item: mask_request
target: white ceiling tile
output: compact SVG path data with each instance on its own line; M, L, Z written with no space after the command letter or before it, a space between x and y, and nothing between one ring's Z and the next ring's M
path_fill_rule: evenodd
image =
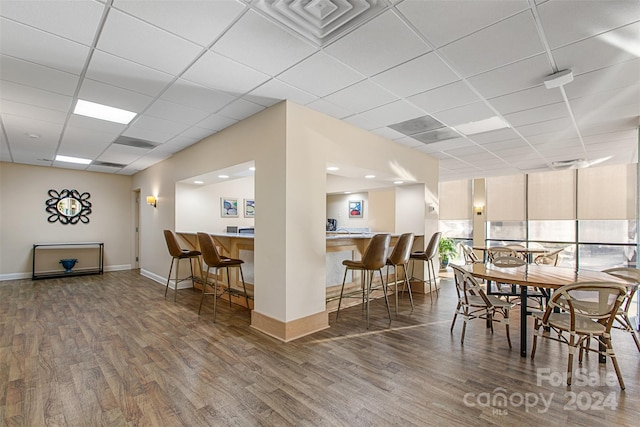
M325 52L346 63L351 64L353 68L367 76L373 75L432 50L418 37L394 14L387 11L333 43L325 48Z
M224 32L244 9L243 4L235 0L195 1L164 1L114 0L115 7L133 14L146 21L203 46L207 46Z
M459 80L458 76L440 59L436 53L431 52L397 66L377 75L372 79L386 88L397 96L404 97L412 95L451 83Z
M638 134L636 130L623 130L625 131L608 132L586 136L583 137L585 144L601 143L606 142L610 142L618 140L626 140L636 138Z
M495 116L495 113L483 102L478 102L436 113L432 115L441 122L449 126L454 126L471 122L478 121Z
M363 116L356 114L343 119L346 122L365 130L372 130L381 127L381 123L376 122L365 118Z
M550 1L540 5L538 11L545 34L551 48L555 48L602 33L621 26L640 20L640 8L637 1L621 0L623 1L615 0L611 1Z
M510 139L506 140L484 143L481 144L485 149L492 152L501 153L505 151L512 150L522 150L531 149L531 147L528 143L521 139Z
M562 102L563 98L560 90L552 90L548 89L543 85L532 88L489 99L489 103L502 114L507 114Z
M539 55L481 74L477 75L468 79L469 83L482 95L487 98L492 98L498 96L531 88L542 85L545 78L554 72L546 55Z
M142 111L149 106L153 99L146 95L87 79L85 79L78 94L78 98L92 102L98 103L138 113Z
M556 61L558 69L571 69L575 75L580 74L627 61L637 59L640 55L640 22L638 22L582 41L553 50L552 54Z
M82 158L95 159L108 147L115 138L109 134L103 134L78 128L71 128L67 127L62 141L60 145L59 152L74 153L73 156Z
M78 84L79 76L75 75L6 56L0 54L0 68L2 80L9 81L59 94L71 96L73 95Z
M175 78L172 75L158 71L101 51L95 50L93 54L86 73L86 77L90 79L122 88L155 97Z
M0 15L11 19L78 42L89 46L94 38L105 5L94 1L41 1L3 0L0 10Z
M463 38L440 49L441 53L465 76L471 76L533 56L544 52L544 47L538 36L533 16L530 11L526 11Z
M518 126L540 122L567 117L569 116L569 111L565 102L561 102L545 106L521 111L503 116L512 126Z
M465 138L459 137L461 138L454 138L442 141L429 144L425 144L425 152L434 151L447 151L460 148L471 147L476 145L471 141Z
M64 124L67 114L65 111L51 109L39 107L34 105L26 104L4 99L0 101L0 112L3 114L9 114L16 116L58 124Z
M317 99L317 97L280 81L277 79L272 79L249 93L246 97L247 100L254 102L263 106L268 107L285 99L289 100L301 105L307 104Z
M214 131L218 131L232 125L238 121L227 117L224 117L219 115L213 114L198 123L197 126Z
M86 46L6 19L0 17L0 50L2 54L8 55L48 67L78 75L80 75L89 54L89 48Z
M251 11L245 15L213 45L212 50L246 65L264 72L272 76L276 75L315 52L315 48L301 38L293 35L255 12Z
M473 0L439 1L409 0L400 3L397 7L404 15L427 39L437 47L447 44L528 8L527 0L498 1L494 0L485 0L481 2Z
M264 109L266 107L243 99L239 99L226 106L218 112L219 115L237 120L242 120L249 117L254 114Z
M57 124L34 119L6 114L1 114L2 122L9 141L9 146L14 154L18 151L31 152L29 153L48 152L52 149L56 149L62 130L62 124ZM35 134L39 136L38 138L32 138L27 134Z
M404 138L407 136L390 128L386 127L376 129L372 130L372 133L376 134L390 140L396 140ZM418 142L416 141L416 143L420 143Z
M162 94L161 99L169 101L186 106L211 113L219 111L224 106L230 103L236 98L226 93L193 83L183 79L178 79Z
M424 144L410 137L404 137L402 138L394 139L395 142L408 147L413 148L420 147L424 146Z
M471 90L465 82L460 81L409 97L408 100L429 113L433 113L476 102L481 99Z
M379 124L385 126L405 121L425 115L425 112L415 107L403 100L399 100L394 102L369 110L360 114L361 117L365 119Z
M575 76L574 81L564 86L567 95L569 99L580 97L588 94L611 89L624 87L638 83L640 72L640 58L634 60L625 62L594 71Z
M71 106L72 100L70 96L63 95L8 81L0 80L0 98L13 101L20 102L31 105L35 105L44 108L67 112Z
M363 75L348 67L341 62L330 56L322 52L318 53L306 59L278 76L278 79L290 84L305 91L321 97L337 91L364 79ZM317 76L317 78L309 78L309 76Z
M504 141L511 141L515 140L522 141L512 128L507 128L468 136L470 139L479 144L484 145L488 143L492 143Z
M191 138L181 135L179 135L166 142L167 143L162 144L155 149L154 150L171 152L174 153L179 151L200 141L203 138Z
M215 133L213 130L200 127L191 127L186 130L179 135L166 142L168 143L176 139L186 139L198 141L203 139Z
M187 129L188 125L157 118L147 115L143 115L136 118L122 135L158 143L162 143L174 137Z
M615 111L620 107L633 106L640 108L640 82L638 84L631 86L598 92L582 97L573 99L570 102L576 117L583 118L604 117L612 115L620 115L620 111Z
M74 114L71 114L68 121L67 126L87 129L98 132L103 132L116 134L120 134L127 126L122 124Z
M207 117L211 113L201 110L185 106L161 99L158 99L145 111L145 115L148 115L163 119L170 120L184 124L193 125Z
M112 9L108 16L97 45L98 49L102 50L138 63L145 66L171 74L179 73L201 52L202 48L196 45L118 11ZM135 33L135 37L130 36Z
M308 107L314 110L322 113L339 119L348 116L352 113L348 110L328 101L324 99L319 99L306 105Z
M213 52L207 52L181 76L185 79L215 89L226 92L233 96L237 96L246 93L267 81L270 77L265 74L252 69Z
M119 144L111 144L96 160L104 162L108 162L128 164L136 160L149 150L147 149L142 149L134 147L126 146Z
M518 131L523 135L528 137L529 136L551 133L560 132L564 137L569 138L575 137L576 135L572 122L569 118L561 118L557 119L528 125L518 127Z
M398 98L378 85L369 80L365 80L330 95L324 98L330 102L340 106L352 113L357 113L368 110L393 101L397 100Z

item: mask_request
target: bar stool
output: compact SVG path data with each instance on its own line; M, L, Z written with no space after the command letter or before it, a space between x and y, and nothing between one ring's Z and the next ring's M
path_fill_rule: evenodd
M432 236L424 252L411 252L410 259L412 262L412 275L411 280L421 280L424 284L425 280L417 279L413 274L413 269L415 265L415 261L423 261L427 263L427 268L429 280L429 293L431 301L432 299L432 282L436 290L436 294L438 297L438 290L436 281L436 274L433 262L433 260L438 254L438 247L442 232L435 232Z
M198 314L200 314L203 301L205 295L213 295L214 301L213 321L215 322L216 316L216 306L217 298L225 293L229 294L229 305L231 309L231 294L239 294L245 297L247 308L250 308L249 303L249 297L247 293L242 268L244 261L240 259L236 259L220 256L213 240L211 236L206 233L198 232L197 236L204 261L207 266L206 273L202 276L204 277L203 288ZM232 288L230 282L229 269L230 267L239 269L243 287L243 292ZM225 267L227 278L227 287L218 296L218 270ZM210 268L215 268L215 277L213 286L208 282ZM206 290L207 285L213 287L213 292L207 293Z
M414 237L414 233L405 233L400 236L397 241L391 254L386 261L387 269L387 288L389 285L389 266L394 266L394 275L395 281L394 285L395 291L395 307L396 315L398 315L398 285L399 281L397 276L398 274L398 266L403 268L404 277L402 281L407 288L411 304L412 312L414 307L410 283L408 277L407 268L410 258Z
M358 261L350 260L345 260L341 263L345 266L345 271L336 317L337 321L343 297L351 297L352 295L344 295L344 288L348 271L353 271L357 270L362 272L364 281L362 291L362 303L365 304L366 297L366 315L367 319L366 324L367 330L369 327L369 306L370 294L372 291L372 286L373 276L375 271L379 272L390 322L391 317L386 285L385 285L381 270L386 263L387 257L387 253L391 237L390 234L375 234L362 255L362 259Z
M171 278L171 274L175 260L177 261L176 270L174 281L174 302L176 301L177 295L178 283L185 280L191 279L193 288L195 288L195 278L193 272L193 268L192 259L199 259L202 252L195 250L182 249L174 232L170 230L164 230L164 234L168 249L169 252L172 257L169 273L165 290L165 298L166 298ZM191 270L191 276L180 279L179 276L179 260L188 258Z

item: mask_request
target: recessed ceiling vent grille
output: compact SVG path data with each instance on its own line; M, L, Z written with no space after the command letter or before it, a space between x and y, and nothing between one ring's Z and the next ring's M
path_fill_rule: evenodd
M154 148L158 145L149 141L143 140L122 136L114 140L114 144L124 145L132 147L146 149L150 149Z
M97 161L93 161L91 165L94 166L100 166L118 168L122 168L128 165L110 162Z
M447 127L442 123L431 116L427 115L388 126L390 128L425 144L429 144L453 138L460 137L460 135L452 129Z
M293 30L320 45L325 43L339 34L362 23L388 8L387 0L253 0L252 5Z

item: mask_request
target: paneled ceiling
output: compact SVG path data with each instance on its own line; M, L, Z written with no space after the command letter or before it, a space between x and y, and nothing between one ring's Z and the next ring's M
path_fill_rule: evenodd
M132 175L195 143L282 100L291 100L440 159L440 180L514 174L565 167L637 162L640 104L640 1L476 0L214 0L204 1L138 0L0 1L1 161ZM123 125L77 115L72 111L78 98L138 113L130 124ZM510 127L477 133L462 130L465 125L494 117L501 119ZM574 80L549 89L543 84L552 74L571 69ZM52 160L58 155L88 158L93 163L81 166ZM425 124L432 126L417 133L412 131Z

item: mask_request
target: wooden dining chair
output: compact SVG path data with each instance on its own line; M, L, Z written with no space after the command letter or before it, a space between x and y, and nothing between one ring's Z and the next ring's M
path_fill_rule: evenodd
M621 389L625 388L611 340L611 331L618 309L627 297L627 288L622 284L614 282L584 282L563 286L554 291L544 313L533 313L534 319L534 333L531 358L535 357L538 338L548 339L560 342L569 346L567 372L567 386L571 385L572 379L574 352L579 351L580 363L584 352L595 352L603 356L610 357L616 373ZM594 338L598 345L591 346L589 341Z
M481 285L466 271L460 266L452 264L458 300L450 330L452 334L458 314L463 317L463 323L461 337L461 343L464 344L464 340L467 323L474 319L484 319L488 322L493 334L493 322L505 323L507 341L510 349L512 347L510 338L509 327L509 311L515 305L507 301L502 300L493 295L486 295ZM500 315L502 319L496 319L496 314Z

